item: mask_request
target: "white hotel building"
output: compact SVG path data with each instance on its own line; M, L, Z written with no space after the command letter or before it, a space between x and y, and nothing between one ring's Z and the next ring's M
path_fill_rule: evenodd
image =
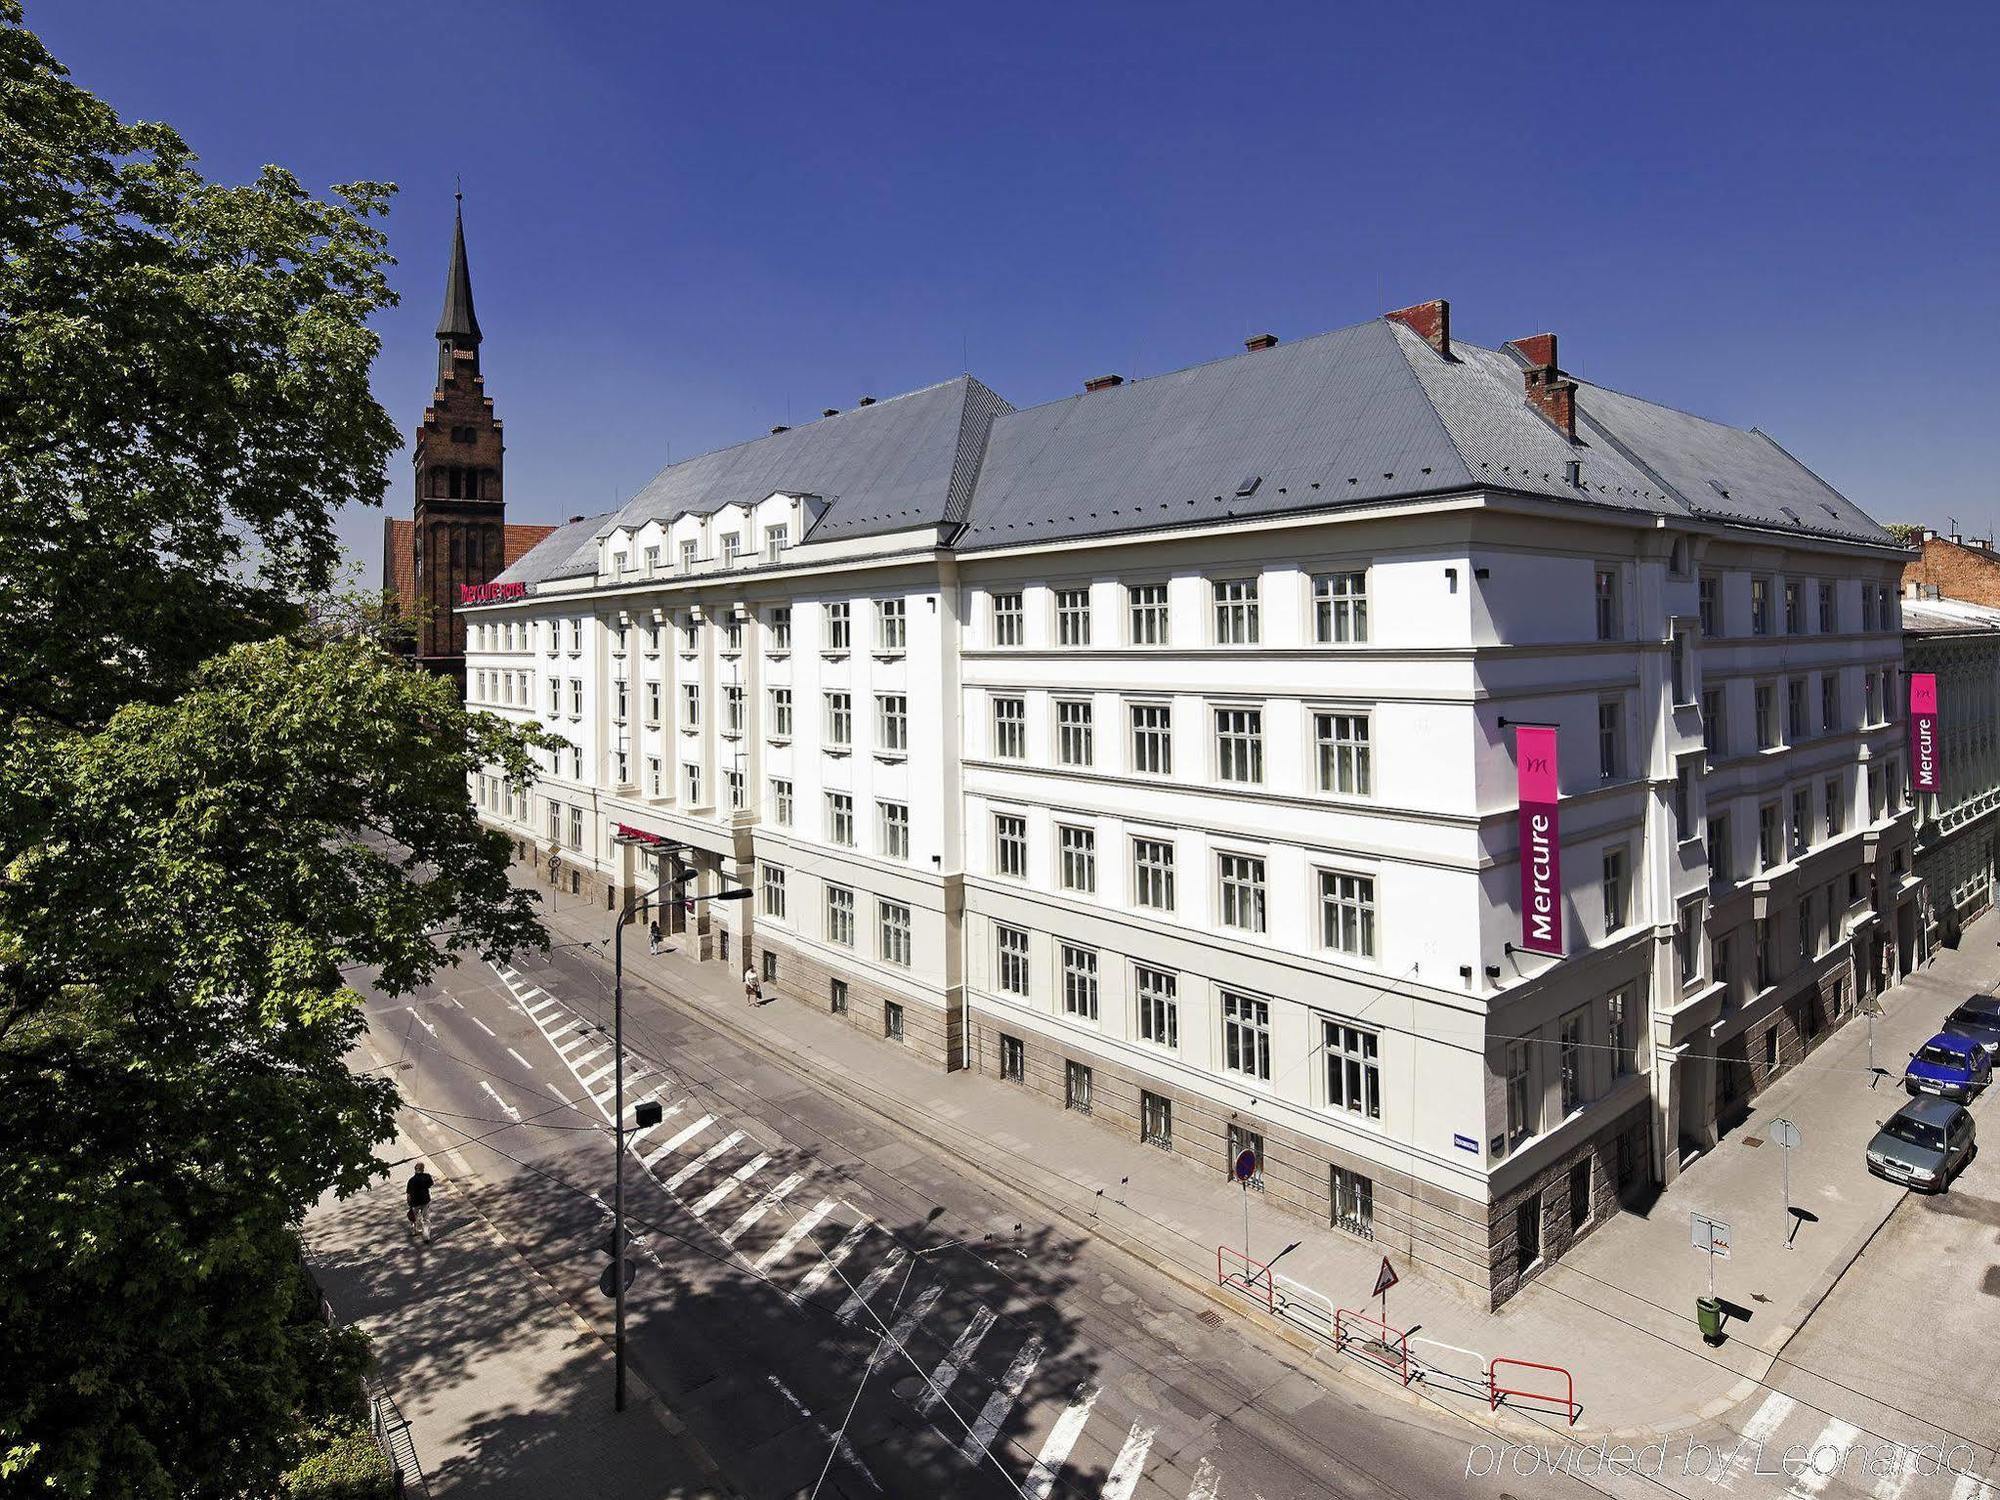
M1018 411L969 376L669 466L618 512L570 523L501 576L526 596L466 610L470 701L554 727L573 743L525 790L481 779L480 808L561 886L617 898L685 860L705 890L745 883L754 901L703 907L695 950L949 1067L985 1070L1220 1175L1238 1148L1259 1152L1267 1197L1504 1298L1520 1279L1715 1140L1749 1096L1915 958L1896 587L1906 555L1881 528L1768 439L1574 380L1544 335L1495 351L1452 343L1442 302L1287 345L1259 337L1239 356ZM1559 725L1564 957L1522 952L1513 724Z

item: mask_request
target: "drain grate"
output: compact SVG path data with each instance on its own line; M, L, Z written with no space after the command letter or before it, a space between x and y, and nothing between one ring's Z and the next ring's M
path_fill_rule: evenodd
M1220 1326L1223 1321L1221 1314L1213 1309L1204 1309L1196 1314L1196 1320L1206 1325L1212 1327Z

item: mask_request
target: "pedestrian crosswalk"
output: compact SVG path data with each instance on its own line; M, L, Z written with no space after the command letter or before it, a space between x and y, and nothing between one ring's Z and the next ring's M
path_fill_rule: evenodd
M999 1465L1009 1487L1036 1500L1084 1493L1081 1475L1101 1473L1102 1500L1132 1500L1151 1479L1149 1493L1222 1500L1220 1474L1213 1456L1188 1456L1191 1472L1148 1475L1162 1419L1089 1379L1062 1394L1033 1386L1046 1354L1043 1337L984 1305L955 1309L929 1265L844 1197L816 1190L813 1167L777 1143L719 1115L657 1073L645 1095L629 1087L649 1066L627 1055L628 1106L650 1096L663 1105L660 1122L628 1133L627 1147L646 1178L714 1233L736 1261L800 1305L814 1305L874 1342L864 1364L889 1386L971 1466ZM607 1122L613 1120L610 1080L618 1061L605 1037L516 970L495 966L508 991ZM772 1386L808 1420L818 1421L774 1376ZM873 1484L864 1463L843 1441L839 1451Z
M1697 1439L1689 1443L1686 1464L1692 1474L1705 1471L1721 1491L1745 1500L1782 1496L1789 1500L1831 1500L1854 1495L1872 1500L1947 1500L2000 1500L2000 1488L1981 1478L1984 1466L1993 1457L1991 1449L1927 1430L1906 1447L1893 1436L1866 1429L1774 1389L1760 1400L1738 1428L1713 1440ZM1215 1492L1196 1488L1189 1500L1204 1500Z

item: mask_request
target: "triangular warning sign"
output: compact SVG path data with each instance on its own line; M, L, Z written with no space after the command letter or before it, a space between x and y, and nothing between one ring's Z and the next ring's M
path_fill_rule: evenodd
M1398 1283L1398 1278L1386 1254L1382 1259L1377 1278L1371 1295L1379 1296Z

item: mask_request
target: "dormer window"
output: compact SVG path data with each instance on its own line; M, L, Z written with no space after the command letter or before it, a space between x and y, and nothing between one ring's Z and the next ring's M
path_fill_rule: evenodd
M690 539L680 542L679 554L681 572L691 572L695 568L699 554L699 545L697 540Z
M627 569L627 553L622 551L611 554L611 573L615 576L624 574Z
M736 565L741 551L741 536L735 532L723 536L721 543L721 555L723 566L732 567Z
M788 544L788 526L782 524L767 526L764 535L766 560L773 563L779 561L780 553Z

